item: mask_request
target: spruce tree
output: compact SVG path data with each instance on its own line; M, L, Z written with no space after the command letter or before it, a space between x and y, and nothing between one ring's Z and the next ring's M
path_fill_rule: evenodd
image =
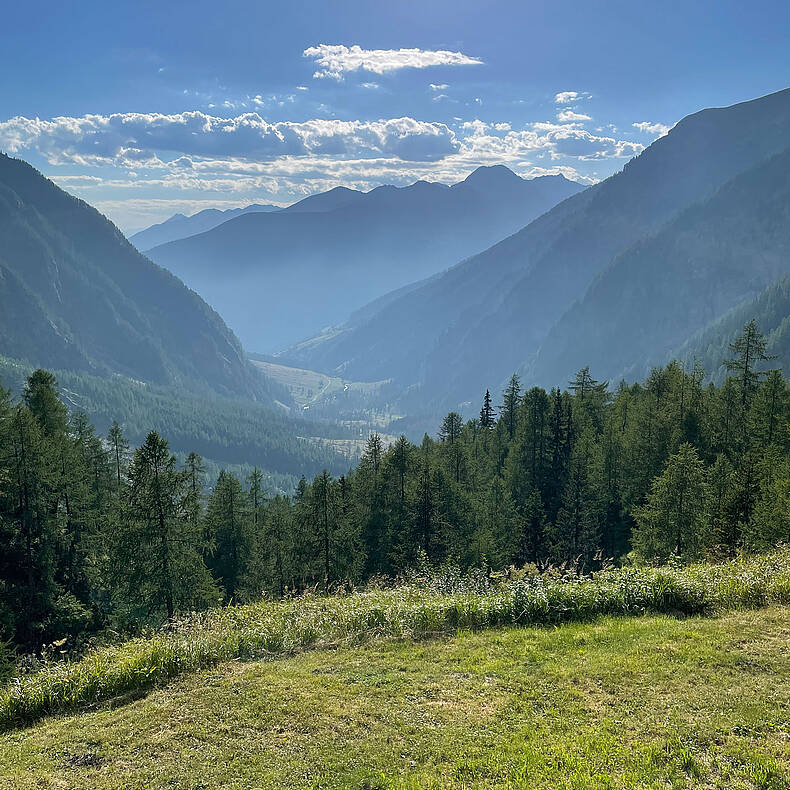
M485 393L482 407L481 407L479 423L481 428L485 430L489 430L493 428L495 424L495 419L496 413L492 405L492 400L488 388Z
M503 403L500 415L500 422L504 423L506 428L509 440L513 440L516 430L516 426L521 399L520 378L515 372L511 377L503 394Z

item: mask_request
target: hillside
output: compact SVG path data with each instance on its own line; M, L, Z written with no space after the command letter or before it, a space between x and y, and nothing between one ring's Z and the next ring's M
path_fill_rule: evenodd
M433 401L437 411L479 398L480 380L495 387L524 362L532 358L558 320L617 257L694 204L709 200L726 182L785 150L790 132L790 89L726 108L704 110L687 117L614 176L565 201L512 236L398 298L386 301L383 308L359 323L288 351L289 362L325 372L340 371L345 377L372 381L390 376L401 386L407 406ZM578 368L572 367L557 374L564 381Z
M263 378L249 366L238 341L220 317L197 295L171 274L141 255L106 218L93 208L63 191L23 161L0 154L0 351L3 355L28 361L36 365L101 375L118 374L162 385L202 386L224 394L269 399Z
M782 648L790 629L780 562L771 578L760 563L750 566L651 571L630 579L638 606L649 575L664 581L652 586L663 601L657 608L683 612L683 587L727 590L730 604L711 617L660 615L651 605L643 616L562 616L549 628L510 621L507 595L462 591L450 595L414 588L237 607L117 646L101 648L82 662L45 668L21 680L18 709L52 684L51 700L75 688L105 690L78 710L5 732L0 747L0 782L21 790L34 787L115 788L123 775L123 787L398 788L602 788L663 787L782 788L790 766L784 741L790 697L790 658ZM589 583L557 585L580 599ZM495 616L490 626L477 621L488 603ZM6 727L10 697L4 696L2 712ZM125 690L107 698L117 683ZM310 640L296 648L289 639Z
M206 392L194 393L175 387L155 385L117 375L107 378L66 370L55 370L60 396L70 410L86 415L95 426L99 435L106 436L109 428L116 419L133 447L141 444L149 431L156 430L169 437L173 451L183 456L192 451L200 453L211 467L234 467L239 471L257 466L263 470L272 486L285 491L292 490L302 474L314 475L326 468L337 474L347 471L348 459L331 450L330 441L344 442L359 434L338 426L304 419L302 413L287 414L282 408L245 399L224 397ZM18 398L21 394L26 380L34 370L31 365L0 356L0 386ZM287 398L287 391L269 383L276 395Z
M695 360L702 365L714 382L721 383L728 374L723 362L732 356L729 347L740 334L744 325L754 318L767 338L767 353L776 358L761 367L779 368L790 371L790 276L784 276L752 299L747 299L695 334L682 345L671 352L671 356L692 365Z
M365 194L342 188L309 198L283 211L242 215L202 234L153 248L150 257L183 279L222 314L250 351L275 352L347 317L350 313L389 291L434 274L505 237L583 187L560 176L524 180L504 167L480 168L452 188L439 183L418 182L408 187L381 186Z
M727 182L709 199L684 210L653 235L625 250L596 278L581 301L573 306L550 331L533 365L524 370L525 379L543 384L561 384L575 371L589 364L598 379L640 379L697 331L711 323L734 306L752 298L790 270L790 149ZM763 313L758 304L732 335L753 317L762 323Z
M280 207L272 205L260 204L252 204L245 207L225 210L211 208L203 210L189 216L180 213L174 215L163 222L155 224L130 236L129 241L139 250L144 252L156 246L210 230L222 223L242 214L250 213L278 211Z

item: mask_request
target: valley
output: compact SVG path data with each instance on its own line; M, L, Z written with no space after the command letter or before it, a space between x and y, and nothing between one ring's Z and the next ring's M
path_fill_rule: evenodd
M790 790L790 61L790 6L770 0L747 5L700 0L675 8L641 1L625 6L359 2L100 4L14 4L0 24L0 729L0 788L471 790L486 788Z

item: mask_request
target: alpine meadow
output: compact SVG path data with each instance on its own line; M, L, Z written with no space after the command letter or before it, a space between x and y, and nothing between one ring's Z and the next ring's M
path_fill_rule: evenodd
M291 2L60 4L34 0L4 11L0 64L0 788L415 790L693 788L790 790L790 45L790 8L775 0L597 6L575 2Z

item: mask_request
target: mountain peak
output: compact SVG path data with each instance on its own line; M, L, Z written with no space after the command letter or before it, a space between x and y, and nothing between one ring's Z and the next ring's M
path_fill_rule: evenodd
M507 167L501 164L490 166L480 166L470 173L461 183L479 185L494 185L522 181L523 179Z

